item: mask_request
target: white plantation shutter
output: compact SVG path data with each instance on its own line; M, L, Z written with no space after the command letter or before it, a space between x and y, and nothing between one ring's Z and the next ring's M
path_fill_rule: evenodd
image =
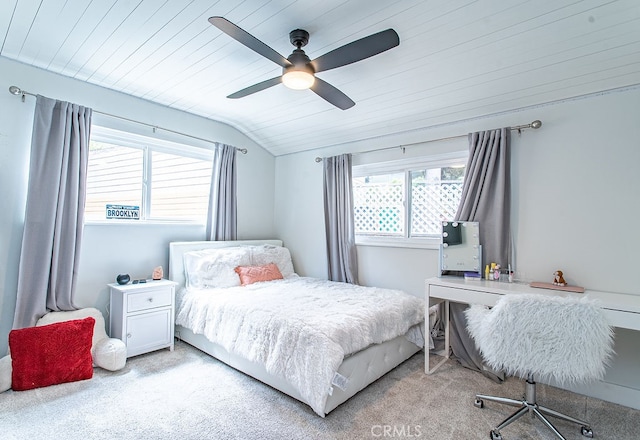
M106 221L106 204L140 206L140 220L205 222L210 188L212 152L206 149L166 142L126 133L97 129L91 140L87 177L87 193L85 209L85 221Z
M153 219L188 220L194 220L205 221L207 212L212 168L210 160L204 160L167 153L154 151L152 157L151 201L149 217Z
M106 205L109 204L142 206L143 178L143 150L139 149L91 141L89 151L89 158L87 174L87 190L85 206L85 221L93 221L106 220Z

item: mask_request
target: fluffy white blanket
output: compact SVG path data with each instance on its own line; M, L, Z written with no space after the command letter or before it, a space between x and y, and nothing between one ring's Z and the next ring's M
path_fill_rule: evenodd
M228 351L265 365L269 373L284 378L295 387L305 401L318 414L323 417L325 404L335 373L345 357L369 346L409 333L411 341L422 347L425 339L420 324L424 324L424 300L400 291L358 286L303 277L295 277L289 279L257 283L248 286L212 289L182 289L178 297L176 323L221 345Z

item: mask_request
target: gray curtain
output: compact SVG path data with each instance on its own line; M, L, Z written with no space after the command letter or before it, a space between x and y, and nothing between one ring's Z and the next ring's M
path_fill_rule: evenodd
M216 143L214 153L211 183L206 231L206 240L235 240L237 236L237 199L236 148L229 145Z
M352 166L350 153L323 159L324 177L324 200L325 222L329 280L358 284L357 253L355 243L355 232L353 212L352 179Z
M77 309L73 301L76 285L77 272L82 235L86 186L86 178L92 109L77 105L37 96L33 128L25 222L19 266L16 307L13 328L33 327L37 320L49 311L65 311Z
M504 128L469 134L469 158L467 164L461 202L455 218L460 221L478 221L480 226L480 242L482 246L483 264L495 262L506 268L510 260L510 158L510 128ZM454 356L466 367L483 372L487 376L497 381L503 378L502 374L484 368L482 358L467 330L464 310L469 306L452 303L450 308L451 316L451 345Z

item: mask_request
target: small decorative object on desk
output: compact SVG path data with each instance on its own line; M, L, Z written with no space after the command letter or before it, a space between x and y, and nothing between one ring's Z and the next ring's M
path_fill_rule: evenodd
M163 270L162 266L157 266L159 267L154 268L152 276L153 281L154 280L161 280L163 277Z
M500 265L496 263L495 267L494 268L494 275L493 279L496 281L499 281L500 279L500 269L501 269Z
M563 287L566 286L566 282L563 276L563 272L560 270L558 270L554 272L554 278L553 283L554 285Z
M568 285L564 278L564 273L560 270L556 270L554 273L554 278L552 283L536 282L531 282L529 286L536 288L542 288L567 291L579 293L582 293L586 290L582 287L578 286L572 286Z

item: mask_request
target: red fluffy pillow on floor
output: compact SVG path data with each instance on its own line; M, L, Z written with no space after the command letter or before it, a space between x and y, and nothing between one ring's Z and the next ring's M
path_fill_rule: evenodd
M9 343L12 362L12 390L19 391L92 378L93 370L91 351L93 331L96 320L92 317L83 319L67 321L48 325L12 330L9 335Z

